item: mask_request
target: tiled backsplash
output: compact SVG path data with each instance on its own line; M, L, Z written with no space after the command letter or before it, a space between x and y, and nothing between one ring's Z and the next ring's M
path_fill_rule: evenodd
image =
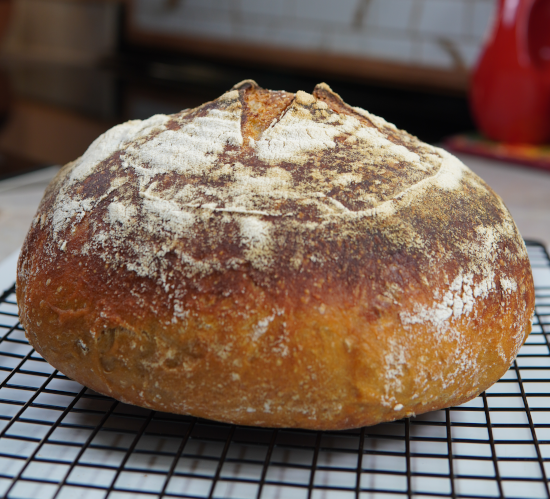
M375 59L413 66L437 68L442 70L471 68L477 59L487 29L496 6L495 0L164 0L134 0L133 27L144 32L253 44Z

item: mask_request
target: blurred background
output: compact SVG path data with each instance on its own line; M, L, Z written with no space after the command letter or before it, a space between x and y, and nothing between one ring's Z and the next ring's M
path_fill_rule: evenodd
M477 130L468 98L471 80L500 9L508 16L523 3L533 4L533 0L291 0L0 0L0 181L0 223L11 212L8 223L18 225L14 213L36 206L2 185L20 185L14 177L50 165L60 165L77 158L98 135L119 122L160 113L172 113L214 99L237 82L250 77L266 88L311 91L316 83L324 80L351 105L362 107L431 143L442 144L453 150L477 154L460 157L502 195L512 211L524 235L550 241L547 219L550 175L540 170L512 167L501 161L481 159L488 152L468 150L468 134ZM51 171L33 176L37 183L51 177ZM550 43L538 51L550 60Z
M0 151L11 158L0 167L0 176L23 168L26 162L63 164L79 156L96 136L116 123L133 118L145 118L157 112L170 113L211 100L243 78L254 78L264 88L311 91L317 82L326 81L349 102L380 115L427 141L436 142L451 134L474 128L466 100L469 72L476 61L495 6L495 0L135 0L127 2L108 0L0 0L2 23L2 101L3 127L0 134Z

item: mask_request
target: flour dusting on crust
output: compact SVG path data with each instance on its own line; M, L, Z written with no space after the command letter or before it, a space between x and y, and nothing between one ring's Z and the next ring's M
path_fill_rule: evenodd
M170 270L164 256L173 252L183 264L187 278L198 278L226 268L235 269L247 264L266 273L281 263L275 256L289 233L294 239L294 253L287 258L290 269L299 269L306 253L309 261L321 266L329 261L312 236L325 230L327 241L360 236L377 226L395 221L402 231L393 236L395 243L424 248L429 259L426 236L406 225L406 210L423 205L429 198L460 190L462 185L481 193L487 188L457 158L442 150L423 143L363 109L338 106L322 98L329 90L323 85L321 98L299 91L290 103L253 141L242 136L244 113L241 91L233 90L197 109L170 116L158 115L144 121L135 120L115 127L97 139L69 171L55 200L52 221L55 247L68 248L65 231L81 223L88 213L93 229L91 240L81 249L84 254L96 254L107 263L126 267L141 276L151 277L166 285ZM430 322L439 329L473 313L475 301L496 289L491 260L498 252L498 245L517 230L508 216L497 229L478 223L474 237L460 250L469 262L468 267L457 269L445 289L434 289L433 304L415 304L414 311L400 313L403 326ZM199 257L203 251L191 251L197 240L213 249L231 243L233 251L225 256ZM512 281L500 276L500 288L509 293L515 289Z

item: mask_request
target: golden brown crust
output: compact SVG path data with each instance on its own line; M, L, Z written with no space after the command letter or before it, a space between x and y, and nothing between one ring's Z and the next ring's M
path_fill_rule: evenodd
M100 392L137 405L244 424L325 429L349 428L386 421L464 402L494 383L508 368L529 331L534 304L533 283L525 247L505 206L486 184L450 154L426 144L365 111L347 105L323 83L312 94L266 91L247 80L211 103L179 114L119 125L97 140L82 158L66 166L48 188L26 240L19 262L17 291L22 323L35 349L62 372Z

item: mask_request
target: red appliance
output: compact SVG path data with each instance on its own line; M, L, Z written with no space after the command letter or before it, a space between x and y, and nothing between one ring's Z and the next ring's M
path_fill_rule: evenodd
M479 129L489 138L500 142L538 144L550 141L550 0L499 0L495 21L473 76L470 92L470 101L473 115Z

